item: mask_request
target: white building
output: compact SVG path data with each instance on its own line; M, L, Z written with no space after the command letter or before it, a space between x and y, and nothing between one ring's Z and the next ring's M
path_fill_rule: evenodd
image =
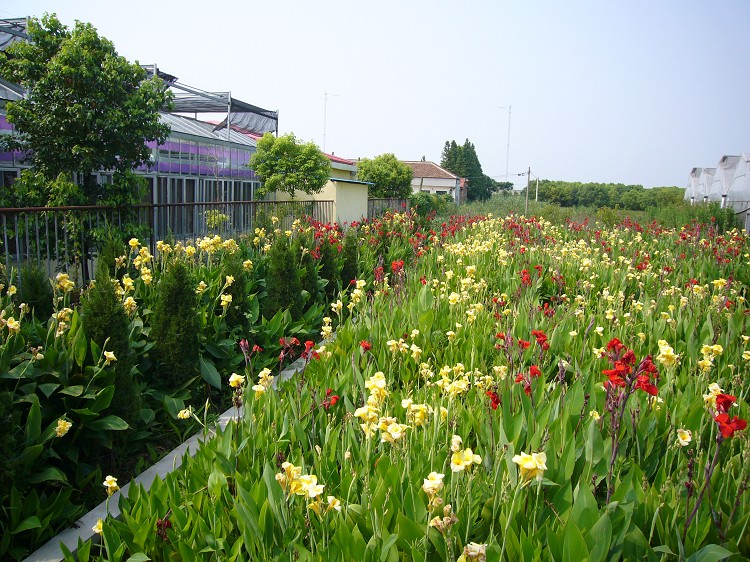
M460 195L460 178L434 163L427 161L404 161L403 163L410 167L413 172L413 177L411 185L414 193L423 192L440 195L449 195L453 200L457 202Z

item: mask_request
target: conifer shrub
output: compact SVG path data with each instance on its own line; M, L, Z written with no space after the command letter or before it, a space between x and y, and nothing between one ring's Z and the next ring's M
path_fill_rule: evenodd
M332 301L335 297L340 289L340 278L338 258L338 254L336 250L329 241L323 240L319 246L320 260L320 266L319 273L320 277L327 280L328 282L325 288L325 293L327 301Z
M319 293L318 282L319 278L317 265L309 250L310 244L308 240L296 240L294 253L295 257L295 263L300 273L300 277L301 289L309 294L306 304L308 307L317 301L319 297Z
M342 290L347 288L352 282L357 279L358 271L357 261L358 257L357 245L358 239L355 228L350 228L344 238L343 251L343 261L341 273L341 278Z
M197 297L195 291L195 280L185 264L175 260L168 266L156 288L156 301L154 306L150 336L154 343L150 353L158 379L152 382L157 385L170 390L176 389L183 385L198 374L199 351L198 344L200 325L197 313Z
M279 310L288 309L293 320L298 320L302 315L303 302L301 292L302 288L298 274L296 263L287 238L280 236L274 242L268 254L268 263L266 275L266 297L263 303L263 315L268 319L272 318Z
M21 276L20 286L15 297L17 303L25 303L32 309L34 317L41 321L48 320L53 311L54 305L52 288L49 277L46 271L38 265L25 265L20 272Z
M110 276L109 265L100 258L97 262L96 282L82 300L82 320L85 334L104 351L112 351L115 355L116 361L113 365L115 372L115 391L110 407L109 413L119 416L132 425L137 422L140 411L141 402L140 391L132 373L136 358L129 344L129 319L120 299L116 293L115 286Z
M122 234L114 227L110 226L105 232L99 253L97 261L102 261L108 268L110 278L120 277L124 272L124 268L120 273L120 275L116 275L116 262L117 258L127 254L127 250L122 238Z

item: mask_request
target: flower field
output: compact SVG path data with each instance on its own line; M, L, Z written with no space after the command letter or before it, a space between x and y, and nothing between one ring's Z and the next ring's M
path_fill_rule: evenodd
M184 466L147 492L137 488L120 501L124 519L101 523L101 547L83 543L78 554L80 560L547 560L717 560L750 556L748 493L747 379L750 363L747 288L740 280L748 266L748 238L735 230L724 234L698 224L678 231L628 224L605 230L585 224L554 225L533 218L488 218L463 224L449 236L392 237L387 253L376 251L384 239L367 224L359 225L360 259L368 273L349 286L330 307L317 344L299 344L307 367L291 380L278 382L273 365L254 365L254 354L243 342L245 367L227 380L240 417Z

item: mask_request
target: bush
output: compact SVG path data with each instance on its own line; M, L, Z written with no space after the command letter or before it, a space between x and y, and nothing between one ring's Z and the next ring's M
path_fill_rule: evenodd
M288 309L293 320L298 320L302 315L302 308L303 304L301 292L302 288L293 254L286 237L280 236L274 242L268 254L268 266L266 276L266 298L263 304L263 316L270 320L279 310Z
M88 292L82 302L82 316L84 333L103 350L114 352L116 359L114 366L115 374L115 391L111 405L111 413L119 416L132 425L139 419L141 401L139 390L132 374L132 370L135 363L134 355L129 342L129 321L125 310L116 293L115 286L109 274L109 265L100 259L97 263L96 283Z
M19 289L15 299L17 303L26 303L33 311L34 317L44 322L49 319L54 307L53 297L53 293L49 277L44 269L37 265L26 265L21 270L21 280Z
M175 261L169 265L156 289L156 300L152 317L151 339L155 342L150 352L155 365L154 371L159 379L154 381L157 385L172 390L178 388L197 375L199 358L198 337L200 329L199 320L196 312L197 302L194 279L183 262Z
M121 232L111 225L106 228L101 248L99 251L98 262L105 264L109 272L109 278L122 277L117 275L116 259L128 253L123 241Z
M337 254L332 244L327 239L323 239L318 248L320 256L320 268L319 273L320 277L329 281L325 287L326 300L332 301L340 289L340 274Z
M357 261L358 257L357 247L358 239L356 229L350 228L344 239L343 250L343 263L341 273L341 277L342 289L346 289L350 285L352 281L357 279L358 271Z
M310 253L308 241L299 240L295 247L294 256L295 254L295 262L299 268L300 276L301 289L307 292L308 296L306 305L309 306L318 301L319 293L318 283L319 279L318 270L315 261Z

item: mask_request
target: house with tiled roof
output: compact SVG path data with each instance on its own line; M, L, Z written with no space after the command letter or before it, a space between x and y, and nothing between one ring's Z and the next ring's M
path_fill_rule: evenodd
M439 195L449 195L454 201L459 202L460 192L461 178L455 175L436 164L428 161L404 161L403 163L410 167L413 172L413 177L411 185L414 193L423 192Z

